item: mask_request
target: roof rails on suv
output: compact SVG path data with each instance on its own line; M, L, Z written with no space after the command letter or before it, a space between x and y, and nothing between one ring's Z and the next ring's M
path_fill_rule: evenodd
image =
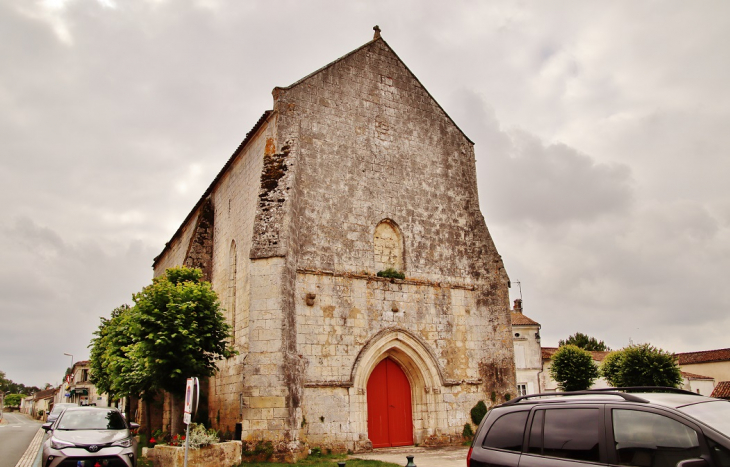
M541 393L522 396L504 403L504 406L514 405L524 401L528 401L531 399L539 399L545 397L566 397L588 395L610 395L620 397L629 402L649 403L646 399L630 394L632 392L664 392L699 396L696 393L680 389L668 387L637 386L635 387L628 387L606 388L594 389L579 391L559 392Z

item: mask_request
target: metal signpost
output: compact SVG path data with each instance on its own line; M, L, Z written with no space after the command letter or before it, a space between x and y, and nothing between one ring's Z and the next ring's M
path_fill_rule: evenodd
M189 378L188 377L186 386L184 412L184 423L187 425L186 430L185 444L184 467L187 467L189 443L189 430L192 416L194 416L197 411L199 399L199 381L197 377ZM194 403L194 409L193 406L193 401Z

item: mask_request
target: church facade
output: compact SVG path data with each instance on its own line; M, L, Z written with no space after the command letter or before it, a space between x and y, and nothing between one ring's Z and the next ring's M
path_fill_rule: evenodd
M176 265L200 267L221 298L239 355L220 362L220 372L208 382L208 417L216 428L227 431L237 426L246 444L271 440L277 453L297 453L309 447L358 451L375 447L459 442L472 407L480 400L497 402L515 395L516 384L508 292L509 280L479 208L474 146L383 39L376 28L375 39L291 85L273 89L274 109L264 113L154 262L155 276Z

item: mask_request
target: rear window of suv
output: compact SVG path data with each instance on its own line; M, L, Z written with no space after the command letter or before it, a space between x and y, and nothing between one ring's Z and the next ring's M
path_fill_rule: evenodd
M562 409L536 410L530 430L530 435L528 449L528 453L551 457L596 462L600 462L599 439L600 441L599 408L567 408Z
M521 452L522 450L524 431L529 411L520 411L504 414L493 423L483 442L483 447L490 448Z

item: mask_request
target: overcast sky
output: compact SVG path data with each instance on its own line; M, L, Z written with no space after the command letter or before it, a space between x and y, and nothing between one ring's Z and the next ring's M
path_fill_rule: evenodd
M523 297L525 314L542 323L543 346L553 346L572 333L585 332L615 348L646 342L676 352L730 347L730 288L726 284L730 262L730 90L730 1L424 1L0 0L0 367L12 380L28 385L57 384L71 360L88 359L88 344L100 320L151 281L153 260L262 113L272 107L272 88L289 84L371 40L376 23L389 44L476 145L481 209L512 281L511 299Z

